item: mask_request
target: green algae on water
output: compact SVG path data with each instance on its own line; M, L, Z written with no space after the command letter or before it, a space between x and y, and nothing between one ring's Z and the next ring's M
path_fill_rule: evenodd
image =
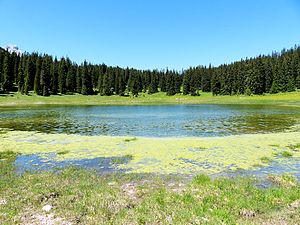
M292 146L299 143L300 136L300 132L237 135L224 137L201 137L197 138L193 137L177 138L152 138L138 137L134 141L124 142L124 140L133 138L131 137L105 136L86 136L71 134L47 134L34 132L20 131L8 131L4 134L0 134L0 151L14 151L23 154L46 153L57 153L55 160L60 161L64 160L85 159L91 159L99 157L121 157L128 156L125 163L116 162L113 166L118 169L123 169L131 173L185 174L201 173L210 174L222 172L225 170L251 169L258 165L267 164L261 159L276 160L281 160L280 156L290 148L284 147L275 149L271 146L279 146L283 143L287 146ZM293 154L293 158L300 157L300 152L296 150Z

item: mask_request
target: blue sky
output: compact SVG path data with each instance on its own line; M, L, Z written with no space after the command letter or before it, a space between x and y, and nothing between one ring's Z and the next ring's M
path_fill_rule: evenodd
M247 57L270 53L275 50L292 47L296 44L300 44L300 1L296 0L185 0L83 0L66 1L60 0L0 0L0 47L9 44L17 44L23 51L48 53L58 57L67 56L78 63L86 59L93 63L105 63L109 65L129 66L142 69L165 68L177 69L186 68L190 66L227 63Z

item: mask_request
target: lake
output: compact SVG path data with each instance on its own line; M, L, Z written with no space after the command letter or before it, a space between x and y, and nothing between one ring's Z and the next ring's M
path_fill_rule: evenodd
M279 174L290 172L300 180L300 109L295 107L285 107L265 105L157 105L153 106L39 106L28 108L2 108L0 115L0 126L3 130L0 134L0 149L13 150L21 153L15 163L18 174L28 170L51 170L68 166L78 166L96 170L101 173L122 172L167 174L190 174L205 173L211 175L244 174L259 176L265 176L270 173Z
M31 108L6 108L1 110L0 115L0 128L5 128L22 131L36 131L46 133L59 133L89 135L128 136L161 137L200 137L223 136L239 134L248 134L278 132L293 130L297 130L299 126L300 112L299 108L280 107L276 106L248 105L168 105L164 106L69 106L65 107L61 106L47 107L43 106Z

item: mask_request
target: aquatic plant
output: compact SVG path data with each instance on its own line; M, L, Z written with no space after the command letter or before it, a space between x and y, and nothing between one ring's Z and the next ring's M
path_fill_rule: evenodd
M276 162L281 159L274 156L274 150L270 145L285 143L292 145L299 143L300 132L261 134L238 135L225 137L179 138L150 138L138 137L135 141L131 141L124 143L124 139L129 139L130 137L91 136L58 134L46 134L33 132L9 131L5 134L0 134L0 153L3 149L19 152L23 154L58 152L62 151L67 154L58 154L56 161L82 159L92 159L100 157L123 157L127 155L132 157L127 163L119 164L120 163L113 164L119 169L123 169L131 173L184 174L190 174L201 173L212 174L225 171L229 168L232 170L239 168L245 170L254 168L254 165L261 164L264 157ZM300 157L300 152L296 151L292 153L294 157ZM191 151L191 149L198 149L200 145L205 150L197 151ZM47 153L40 156L47 158Z
M280 154L284 157L288 157L286 158L291 157L294 155L290 152L288 151L284 151Z

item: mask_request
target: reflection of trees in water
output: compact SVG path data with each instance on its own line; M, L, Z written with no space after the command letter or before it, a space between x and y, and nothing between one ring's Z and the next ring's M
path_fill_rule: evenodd
M207 134L211 134L214 136L220 135L222 136L224 135L250 133L261 133L278 132L288 130L298 124L300 120L299 116L287 114L250 114L246 115L236 115L228 117L223 117L206 120L202 120L190 121L182 125L182 129L188 132L192 133Z
M300 125L300 114L288 111L287 113L282 112L262 111L258 108L259 112L251 111L246 111L243 107L241 112L238 108L233 111L222 111L215 114L200 114L204 111L198 113L193 110L186 114L172 115L172 117L141 117L139 112L133 112L140 116L134 119L131 108L129 109L129 118L124 117L124 112L119 119L117 108L114 115L93 112L90 114L88 110L84 111L75 109L67 110L60 109L38 110L33 109L6 111L0 113L0 128L5 128L22 131L36 131L46 133L60 133L90 135L115 135L168 136L221 136L233 134L278 132L291 129L296 125Z
M26 111L11 112L11 114L1 115L0 120L0 127L5 128L22 131L36 131L46 133L50 133L60 131L58 130L65 127L67 128L72 126L69 120L65 117L59 112L53 111L39 111L30 110Z
M239 116L231 119L230 123L232 123L233 124L232 129L233 132L242 133L257 133L278 132L288 130L296 124L298 123L299 119L296 115L284 114L250 114L252 115Z

